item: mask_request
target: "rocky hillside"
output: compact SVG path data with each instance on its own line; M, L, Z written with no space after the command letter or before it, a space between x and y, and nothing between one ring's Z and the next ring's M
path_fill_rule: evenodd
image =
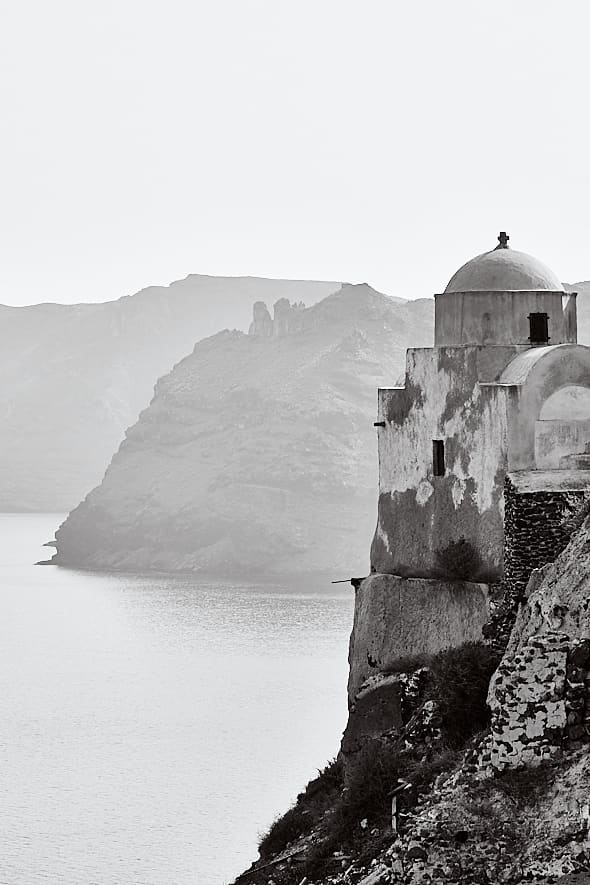
M26 307L0 307L0 511L66 511L77 505L84 495L99 482L126 429L150 401L155 381L193 348L196 341L227 327L247 330L253 300L288 298L312 304L339 288L341 283L214 277L192 275L167 287L151 287L113 302L75 305L42 304Z
M533 573L503 656L482 642L398 662L399 667L367 678L354 698L338 761L330 763L309 785L284 817L275 822L260 842L260 860L238 880L239 885L300 885L437 885L482 883L588 885L590 877L590 517L586 520L556 561Z
M375 427L376 387L396 382L403 370L406 346L432 344L432 301L409 302L384 296L366 285L346 286L308 309L282 301L276 304L273 318L263 303L256 303L250 334L224 331L195 345L194 351L157 383L153 401L127 433L102 482L70 515L57 534L57 564L94 568L134 570L191 570L239 576L330 573L334 578L366 573L370 538L374 528L377 482Z

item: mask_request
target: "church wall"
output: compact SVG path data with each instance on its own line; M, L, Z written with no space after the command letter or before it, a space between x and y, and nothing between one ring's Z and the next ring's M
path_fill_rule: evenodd
M566 340L573 343L577 342L577 308L576 303L577 293L573 292L562 296L562 300L565 328Z
M561 458L573 453L583 453L590 440L590 419L568 421L564 419L558 420L545 420L537 421L535 425L535 466L539 469L559 469L561 465Z
M458 292L435 295L435 346L515 344L530 346L530 330L528 317L530 313L548 313L550 344L576 343L575 302L565 301L562 292Z
M377 528L372 546L371 561L373 571L403 576L494 581L501 577L503 566L503 480L506 467L507 405L510 395L506 388L495 385L481 387L478 382L483 366L490 372L489 355L475 348L439 348L408 351L405 388L379 390L379 418L386 424L379 431L380 490ZM433 439L443 440L445 447L445 476L433 476ZM506 364L519 348L498 348L498 354Z
M517 383L513 388L515 392L510 405L508 445L508 469L512 471L531 469L536 466L535 457L536 426L545 402L559 389L574 386L590 388L590 348L580 345L562 345L532 349L508 366L501 379L502 385L514 379ZM529 361L530 365L519 376L520 364ZM572 408L572 418L576 414Z

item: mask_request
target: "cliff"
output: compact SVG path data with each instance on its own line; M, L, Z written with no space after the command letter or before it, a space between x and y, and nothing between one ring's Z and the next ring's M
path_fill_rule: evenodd
M282 298L311 305L339 289L341 283L191 275L168 286L153 286L110 303L73 305L41 304L24 307L0 306L0 419L0 511L69 511L99 482L125 431L149 403L156 380L193 349L195 342L226 327L248 330L253 301L274 303ZM420 338L413 338L412 320L392 330L392 347L430 341L433 303L430 299L419 302L418 314L426 324ZM579 283L567 288L578 290L579 341L590 344L590 283ZM395 363L396 375L382 380L385 385L396 383L402 360Z
M128 431L102 482L69 516L57 533L57 564L103 569L146 570L193 570L226 575L280 575L329 573L338 578L366 572L369 543L374 526L376 476L375 431L375 389L401 375L408 340L427 345L432 339L432 305L426 301L407 302L382 295L366 285L346 286L308 309L279 299L272 319L266 305L256 304L249 334L225 331L198 343L192 353L157 383L152 403Z
M217 277L191 275L166 287L153 286L113 302L74 305L42 304L24 307L0 306L0 511L68 511L100 480L127 427L135 422L141 409L149 403L156 379L192 350L195 342L228 326L247 330L253 300L291 298L311 304L339 289L341 283Z
M283 818L274 823L260 845L261 859L237 882L282 885L348 885L478 883L589 885L590 869L590 517L586 519L556 561L533 573L501 661L494 650L480 642L398 663L398 668L383 669L367 679L355 695L338 762L329 764L310 784Z

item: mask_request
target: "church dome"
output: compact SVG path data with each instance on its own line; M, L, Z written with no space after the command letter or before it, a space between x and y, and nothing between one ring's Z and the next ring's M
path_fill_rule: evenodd
M550 268L537 259L525 253L510 249L507 243L508 237L503 231L499 237L499 245L494 249L478 256L467 262L453 275L445 289L445 293L469 292L520 291L540 291L563 292L565 288Z

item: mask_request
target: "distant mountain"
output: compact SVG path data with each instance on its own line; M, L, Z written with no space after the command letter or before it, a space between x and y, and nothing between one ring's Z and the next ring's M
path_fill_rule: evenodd
M196 341L229 326L247 330L253 300L296 299L312 304L340 288L341 283L217 277L192 275L167 287L151 287L111 303L70 305L43 304L27 307L0 307L0 511L30 510L67 511L73 507L99 482L127 427L135 422L141 409L149 403L156 380L192 349Z
M250 334L225 331L199 342L193 351L156 384L154 399L125 437L102 482L70 515L58 532L56 562L70 566L131 570L195 570L217 575L262 576L328 572L338 578L365 573L376 511L377 479L375 415L377 387L391 385L402 374L407 346L432 346L433 319L432 300L405 301L384 296L366 285L347 285L307 309L280 301L272 317L263 302L256 303Z
M226 327L248 330L253 300L272 303L283 298L312 305L339 289L342 283L217 277L192 275L167 287L152 287L110 303L69 305L43 304L21 308L0 306L0 511L42 510L69 511L99 482L127 427L133 424L152 396L154 383L193 348L195 342ZM391 346L396 354L395 375L382 379L385 384L397 383L403 371L403 350L420 342L431 343L433 300L406 303L392 298L399 316L415 317L414 310L425 322L424 330L411 319L392 328ZM579 342L590 344L590 281L566 286L578 292Z

